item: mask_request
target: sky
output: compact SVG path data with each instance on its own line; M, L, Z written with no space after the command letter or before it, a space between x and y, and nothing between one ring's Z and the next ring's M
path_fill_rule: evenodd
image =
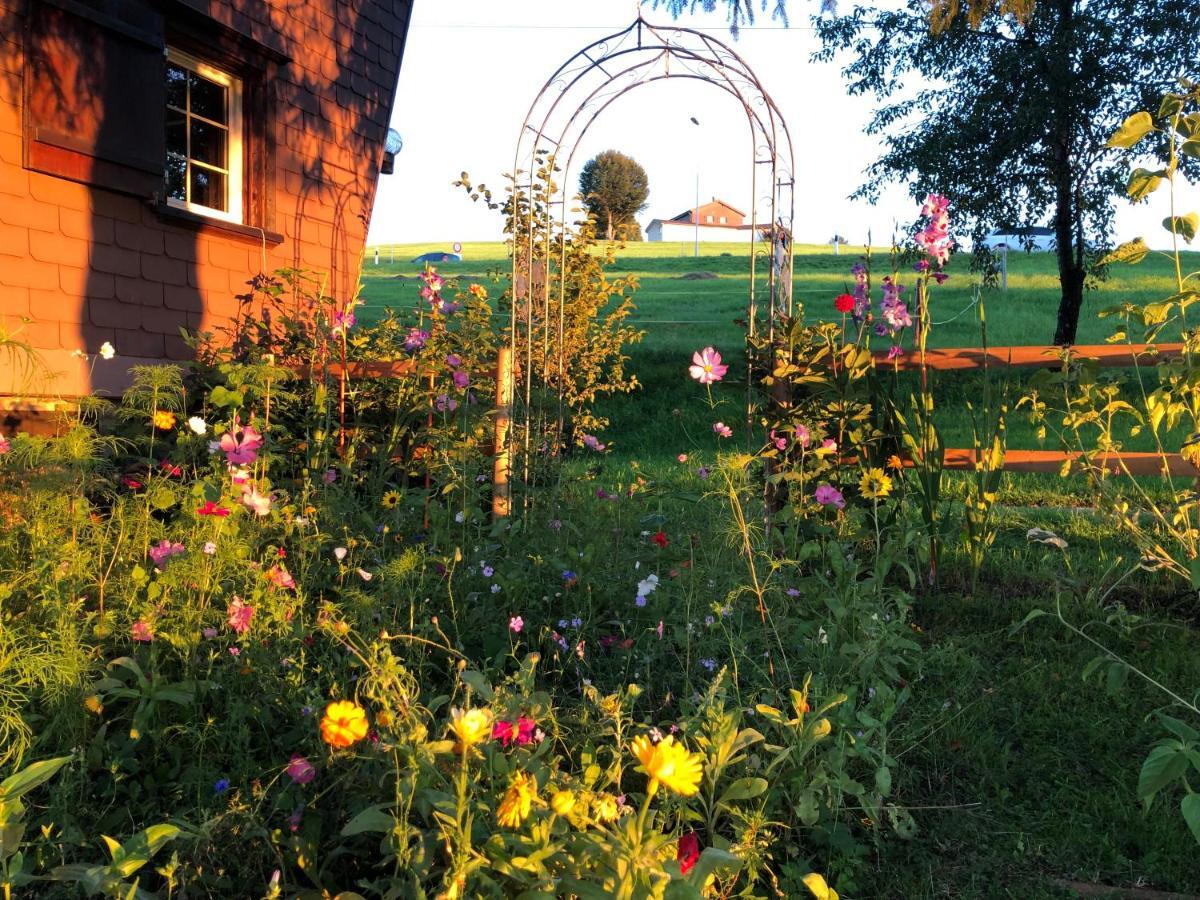
M513 168L518 135L531 103L551 75L579 49L630 24L638 6L633 0L416 0L392 124L404 141L392 175L382 177L370 228L370 244L502 240L500 216L451 185L464 172L499 192ZM870 97L848 97L838 63L811 62L818 43L807 18L816 1L791 0L796 10L788 28L763 13L734 40L721 11L682 16L677 24L700 29L731 46L744 58L770 93L790 127L796 160L795 237L801 243L826 243L836 232L857 243L885 244L916 217L917 205L900 186L888 187L874 206L847 198L862 182L865 168L883 152L879 138L864 134L875 104ZM637 87L610 106L582 139L566 181L575 190L581 164L604 149L616 149L636 159L647 171L651 190L646 211L638 217L644 227L652 218L669 218L694 207L698 188L701 202L717 197L748 213L751 202L752 144L741 105L724 91L696 81L671 79ZM1168 214L1165 190L1137 208L1117 198L1116 237L1121 241L1142 236L1154 247L1170 243L1159 222ZM1176 200L1180 209L1200 208L1200 190L1187 187ZM654 24L673 24L664 10L645 9L644 16Z

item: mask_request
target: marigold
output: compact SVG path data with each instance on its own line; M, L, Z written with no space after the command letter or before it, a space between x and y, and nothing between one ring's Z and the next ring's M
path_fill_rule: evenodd
M864 473L859 485L861 493L865 498L874 500L883 498L889 495L892 489L892 480L881 468L871 468Z
M574 793L570 791L559 791L554 794L551 799L551 806L554 812L560 816L567 816L575 807L577 799Z
M90 712L96 715L100 715L104 709L103 705L98 695L91 695L84 699L84 707Z
M352 701L344 700L330 703L320 724L321 737L326 743L337 749L345 749L367 736L368 726L365 710Z
M503 827L517 829L529 815L537 795L537 783L534 777L523 772L518 772L513 777L497 810L497 821Z
M461 710L456 708L451 710L452 720L449 727L457 739L456 751L463 754L470 748L486 739L491 735L492 722L493 717L491 711L486 709L475 709Z
M698 753L691 753L682 744L676 744L674 736L669 736L655 744L646 735L634 739L631 748L641 763L643 771L650 777L648 793L653 796L660 784L683 796L690 796L697 793L702 775L702 756Z
M152 416L152 423L155 428L164 431L168 431L174 428L176 424L176 414L170 411L160 410L155 410Z

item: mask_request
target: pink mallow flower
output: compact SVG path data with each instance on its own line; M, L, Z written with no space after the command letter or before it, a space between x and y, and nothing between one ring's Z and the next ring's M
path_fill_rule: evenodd
M313 781L316 774L315 767L303 756L299 754L293 754L286 769L286 773L294 783L305 785Z
M831 506L837 509L843 509L845 505L845 501L841 492L831 485L823 484L816 489L814 496L816 501L823 506Z
M246 633L250 627L250 623L255 611L253 606L246 604L239 597L234 596L228 606L227 613L228 624L233 631L240 635Z
M239 430L237 435L232 431L228 432L222 436L219 445L220 449L226 456L227 462L232 466L250 465L255 462L264 442L263 436L251 426L247 425Z
M172 557L186 552L183 543L173 542L164 539L158 544L153 546L149 549L148 554L155 566L161 570L166 562Z
M710 346L693 354L693 364L689 368L690 376L705 385L714 383L721 380L728 370L728 366L721 363L721 354Z

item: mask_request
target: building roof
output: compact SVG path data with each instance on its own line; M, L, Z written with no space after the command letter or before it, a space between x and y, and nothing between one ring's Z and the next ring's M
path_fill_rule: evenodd
M698 209L703 209L710 206L719 205L736 214L744 217L746 213L734 207L728 203L717 198L713 198L710 202L702 204L696 209L688 209L669 220L664 221L674 221L691 222L694 212Z
M698 226L701 228L713 228L743 230L748 230L755 226L745 224L735 225L730 223L706 222L702 222L696 223L691 220L689 210L689 218L685 219L674 218L670 219L655 219L651 220L647 227L651 227L656 224L671 225L685 225L690 228ZM761 222L758 227L760 228L764 227Z

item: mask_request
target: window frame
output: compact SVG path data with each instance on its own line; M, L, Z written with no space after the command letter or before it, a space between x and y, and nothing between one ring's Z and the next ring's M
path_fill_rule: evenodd
M166 62L188 70L226 88L228 97L226 159L226 210L172 197L165 197L166 204L173 208L185 210L194 214L240 225L244 224L245 166L245 135L243 125L243 112L245 85L243 79L219 68L169 43L164 54ZM190 191L190 168L195 162L188 155L185 176L185 191ZM190 141L190 120L193 114L184 109ZM200 168L220 169L200 162ZM165 129L165 114L170 107L165 102L163 108ZM166 160L164 155L164 180Z

